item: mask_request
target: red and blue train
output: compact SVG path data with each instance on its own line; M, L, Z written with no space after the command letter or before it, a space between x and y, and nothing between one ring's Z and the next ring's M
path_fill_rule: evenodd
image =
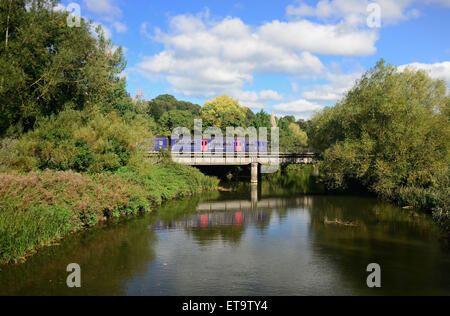
M242 140L236 139L232 141L223 141L202 139L198 140L193 139L188 141L180 139L173 139L169 137L157 136L152 142L154 151L159 152L163 150L171 150L176 146L184 151L190 149L191 152L227 152L231 151L238 152L248 152L253 151L264 152L268 152L268 142L264 141Z

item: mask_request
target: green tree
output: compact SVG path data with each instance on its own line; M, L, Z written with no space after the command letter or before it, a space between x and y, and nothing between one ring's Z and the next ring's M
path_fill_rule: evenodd
M288 132L282 131L280 136L280 147L282 151L287 152L292 152L296 153L301 152L307 147L308 141L308 137L305 132L301 130L300 126L296 123L290 123Z
M201 111L201 116L204 122L204 126L209 126L218 127L224 130L228 127L247 127L246 120L246 108L240 106L238 101L226 95L222 95L210 101L206 102L204 106Z
M188 111L195 117L199 117L201 108L200 106L189 102L183 101L178 101L174 96L166 94L167 95L161 95L149 102L149 112L148 110L149 115L153 117L154 119L158 121L164 113L173 110Z
M261 110L261 111L255 114L249 125L255 127L255 128L266 127L270 132L271 124L271 120L270 115L263 110Z
M81 19L81 27L68 27L67 22L68 12L58 12L52 9L59 2L50 0L0 1L0 32L4 41L0 48L0 134L4 134L9 127L17 126L27 130L33 127L37 118L57 113L65 108L82 109L88 104L101 103L108 109L114 108L117 100L120 104L118 111L123 112L124 101L127 97L125 90L124 80L119 77L125 66L122 49L114 49L111 41L106 39L98 27L99 37L92 36L92 23Z
M248 107L244 107L246 112L246 126L250 126L251 121L252 122L255 117L255 115L253 111L249 108Z
M188 111L174 110L168 112L163 113L159 120L159 122L162 128L161 134L165 135L170 136L172 132L175 128L181 127L185 127L193 131L194 121L195 118L191 112Z
M441 80L434 80L424 71L406 70L402 72L381 60L375 67L366 73L348 93L344 99L333 108L328 108L313 118L310 130L313 146L323 152L324 159L321 165L321 171L328 186L334 188L344 188L350 183L359 183L381 196L388 199L402 200L402 196L410 195L404 199L405 203L413 202L413 195L420 196L421 202L416 202L422 207L435 207L439 196L447 196L448 203L450 138L450 124L448 118L444 113L448 96L445 82Z

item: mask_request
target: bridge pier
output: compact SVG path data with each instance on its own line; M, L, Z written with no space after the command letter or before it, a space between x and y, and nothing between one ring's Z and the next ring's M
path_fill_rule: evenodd
M259 164L257 163L252 163L251 166L251 183L254 184L258 184L259 168Z
M259 187L258 184L251 183L251 199L252 207L256 207L259 199L258 198L258 191Z

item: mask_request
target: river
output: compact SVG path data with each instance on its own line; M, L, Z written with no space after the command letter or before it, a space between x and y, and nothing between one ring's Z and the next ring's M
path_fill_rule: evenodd
M167 203L150 214L108 222L100 226L66 238L57 245L43 249L24 264L0 267L0 295L251 295L450 295L450 254L438 228L427 215L396 207L368 196L346 196L293 194L292 186L286 190L274 189L264 183L258 188L240 185L237 192L209 193ZM382 288L367 288L367 266L371 263L380 264ZM75 262L81 266L81 288L68 288L66 266Z

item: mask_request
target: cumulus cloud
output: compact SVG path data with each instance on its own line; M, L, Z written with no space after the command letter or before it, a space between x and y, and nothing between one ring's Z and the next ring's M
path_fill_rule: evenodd
M269 101L281 101L284 97L277 92L272 90L265 90L257 92L253 91L243 91L239 90L231 93L240 103L240 104L254 109L258 109L263 108L265 104Z
M359 56L372 54L376 52L375 44L378 39L378 33L374 30L363 30L355 28L351 28L342 23L325 25L310 22L306 20L291 22L281 22L277 20L262 26L259 31L261 38L272 43L289 49L329 55Z
M84 2L88 10L95 13L102 15L106 17L117 17L122 15L122 13L121 9L117 5L115 0L84 0Z
M286 10L287 16L300 17L315 17L319 19L328 21L333 20L343 21L346 25L360 25L365 24L369 13L367 9L369 4L374 2L373 0L321 0L315 6L311 6L300 0L298 5L289 5ZM450 8L450 0L377 0L376 3L380 5L381 9L381 17L384 24L392 24L400 21L418 17L421 13L412 5L421 3L428 4L435 4Z
M121 33L123 33L127 31L128 29L126 25L120 22L116 21L114 22L113 23L113 27L115 28L116 32Z
M325 107L320 104L303 99L299 99L294 101L285 103L281 103L273 106L273 110L279 113L286 114L294 114L298 118L309 119L315 112L319 111Z
M124 23L119 21L122 16L122 11L118 5L117 0L84 0L84 3L87 10L96 14L98 19L102 21L107 23L110 28L108 28L108 37L111 37L111 29L113 29L118 33L123 33L127 31L128 27Z
M360 71L348 74L332 73L328 73L326 76L328 83L324 84L305 87L306 91L302 93L302 97L308 100L328 104L334 104L338 101L354 86L356 82L362 75L362 71L358 72Z
M399 66L399 71L404 71L406 68L419 70L423 70L427 71L432 78L437 79L443 79L448 83L446 84L450 85L450 61L445 61L445 62L429 64L419 63L413 63L405 65Z
M335 55L366 55L375 52L376 33L370 30L356 30L340 24L334 25L323 25L306 21L282 22L276 20L257 27L251 27L238 18L229 17L215 22L209 19L209 12L196 15L179 15L171 18L168 32L156 29L151 37L155 41L164 44L164 50L157 54L145 57L136 67L148 78L167 81L176 93L203 98L207 98L226 93L243 100L254 106L265 104L269 101L280 101L280 95L274 91L270 93L264 92L242 91L246 84L252 83L254 76L261 74L276 74L293 75L304 78L322 78L326 72L325 67L315 53ZM141 28L141 34L148 36L148 27L145 22Z

